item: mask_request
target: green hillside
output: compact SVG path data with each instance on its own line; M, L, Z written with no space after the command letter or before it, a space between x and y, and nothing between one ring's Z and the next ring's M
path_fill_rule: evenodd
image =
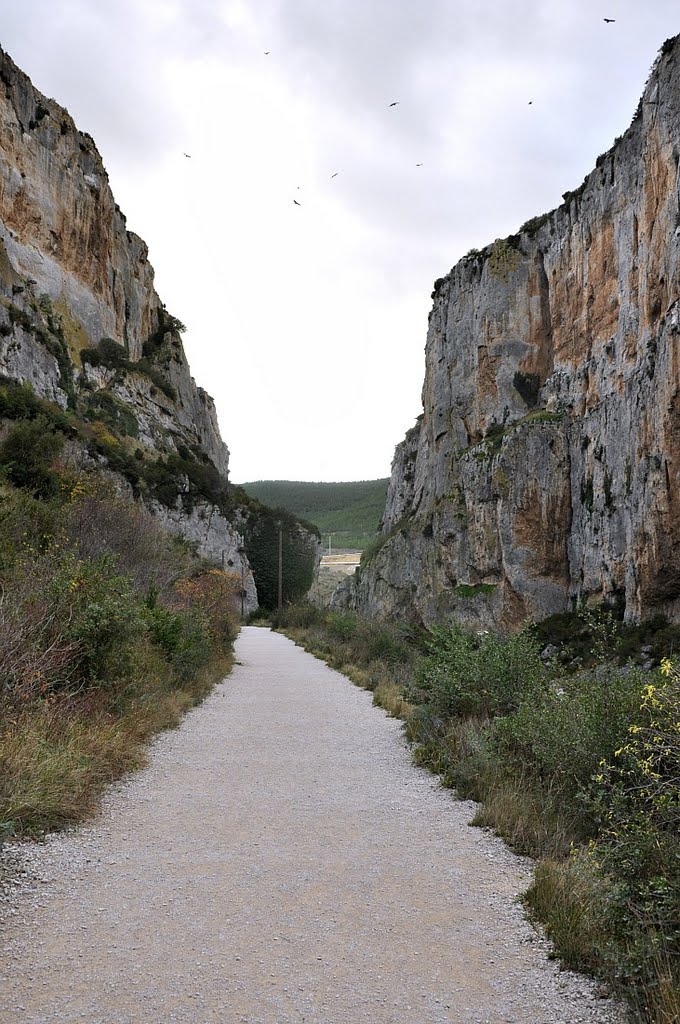
M240 484L247 494L272 507L280 507L319 526L326 550L328 545L328 534L333 532L332 543L333 549L342 548L361 550L373 539L384 511L388 479L370 481L340 482L329 483L288 481L259 481Z

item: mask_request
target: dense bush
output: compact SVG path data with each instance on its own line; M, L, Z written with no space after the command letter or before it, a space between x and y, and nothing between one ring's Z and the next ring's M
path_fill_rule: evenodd
M604 665L598 670L559 679L545 689L536 689L520 701L513 713L499 720L494 731L495 746L506 765L521 764L539 780L558 790L563 797L573 799L588 787L602 760L609 759L624 740L640 699L644 678L638 670L624 671Z
M120 498L100 478L62 474L57 492L42 500L6 486L0 496L0 829L31 834L79 819L93 808L104 783L142 760L142 743L158 729L177 724L181 712L206 693L226 659L237 626L239 580L203 566L187 546L162 532L143 509ZM19 425L38 425L40 420L24 420Z
M54 495L58 489L59 483L58 477L52 468L54 462L62 450L64 437L43 414L39 414L35 419L21 420L13 425L5 439L0 444L0 467L9 481L18 487L24 488L36 495L45 498Z
M535 638L529 631L504 639L490 633L477 635L455 627L432 629L428 647L428 655L419 666L416 684L411 695L418 703L428 704L439 717L476 715L482 717L503 714L516 709L524 699L534 697L546 683L546 674Z

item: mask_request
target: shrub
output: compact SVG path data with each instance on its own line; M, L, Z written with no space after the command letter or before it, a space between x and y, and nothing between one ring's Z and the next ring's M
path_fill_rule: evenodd
M53 425L45 415L39 414L35 419L18 421L12 428L0 446L0 461L6 476L15 486L23 488L38 496L46 498L56 494L59 485L58 478L52 467L63 446L64 436L55 430Z
M304 601L299 603L293 603L280 610L274 610L270 617L273 628L307 628L321 623L324 619L324 614L320 609L308 602Z
M418 667L417 680L411 696L416 702L426 704L438 716L444 718L473 715L484 717L507 713L517 708L526 697L539 691L546 681L546 673L540 658L535 638L527 631L504 640L492 634L477 635L467 632L458 626L433 629L428 646L429 654Z
M600 833L590 852L601 876L613 880L600 904L608 934L614 941L610 953L616 973L646 986L653 985L660 959L667 958L676 965L675 985L680 985L680 971L677 967L680 950L680 730L680 671L666 658L659 676L644 687L636 714L620 747L602 762L594 781L592 805L601 823Z
M638 705L643 684L643 675L637 670L623 671L612 666L604 666L594 671L560 679L547 688L536 690L515 709L514 713L497 722L494 731L494 741L499 756L511 771L514 765L521 764L525 772L531 772L542 784L560 792L564 798L575 799L586 791L601 761L610 759L625 738L627 728ZM589 821L589 829L595 830L596 821Z
M161 370L152 364L149 358L145 357L135 362L129 359L126 349L114 340L109 338L102 338L96 347L82 349L80 355L82 362L95 366L104 366L110 369L141 373L148 377L156 387L172 400L176 400L176 390Z
M31 419L41 416L45 419L57 430L67 436L72 436L77 433L76 429L68 415L57 405L46 400L38 398L28 383L19 384L13 381L3 381L0 385L0 417L14 420Z
M88 418L98 419L110 428L116 435L139 437L139 425L135 416L130 407L125 403L117 398L108 391L101 390L88 395L85 400L86 414Z

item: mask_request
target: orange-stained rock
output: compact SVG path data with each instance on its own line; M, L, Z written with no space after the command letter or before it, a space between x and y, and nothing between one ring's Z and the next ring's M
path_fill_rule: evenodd
M388 541L335 601L374 615L396 615L430 622L455 618L482 628L510 629L589 599L623 602L628 619L663 613L680 620L680 37L664 45L631 126L563 205L518 233L460 261L436 286L428 333L422 418L396 451L383 525Z

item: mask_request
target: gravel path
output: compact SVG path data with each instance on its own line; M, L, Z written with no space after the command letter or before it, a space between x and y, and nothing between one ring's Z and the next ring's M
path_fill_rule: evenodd
M371 696L276 633L249 626L238 637L236 670L175 732L164 734L154 745L150 766L113 790L97 823L37 847L15 845L2 856L21 870L6 907L13 910L3 928L0 961L0 1021L4 1024L240 1024L563 1024L620 1023L624 1017L583 978L559 971L523 916L515 897L528 884L529 867L486 832L468 827L473 805L456 802L432 777L412 765L397 722L372 706Z

